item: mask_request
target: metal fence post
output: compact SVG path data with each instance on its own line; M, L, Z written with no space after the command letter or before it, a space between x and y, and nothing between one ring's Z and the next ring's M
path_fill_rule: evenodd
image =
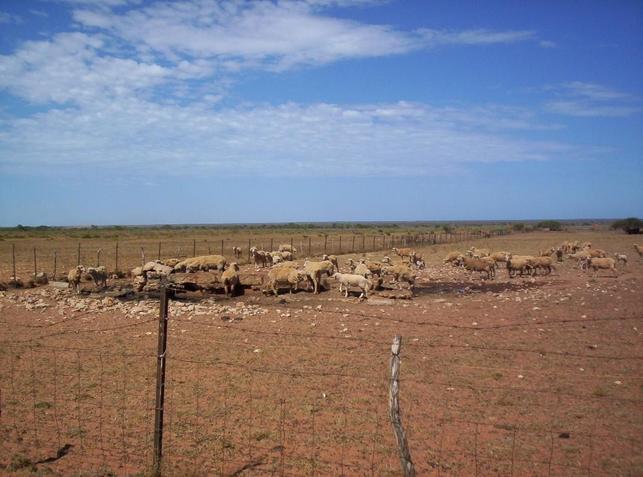
M167 287L162 286L160 290L160 307L158 337L157 362L156 394L155 407L154 436L154 460L153 467L155 476L160 476L161 472L163 433L164 403L166 366L167 358L166 354L167 350L168 312L169 299Z

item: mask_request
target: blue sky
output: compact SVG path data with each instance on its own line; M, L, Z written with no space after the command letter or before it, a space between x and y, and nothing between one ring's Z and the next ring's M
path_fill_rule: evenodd
M643 216L643 3L636 1L455 2L451 1L305 0L255 2L196 0L173 2L130 0L5 0L0 3L0 225L40 225L306 221L514 219Z

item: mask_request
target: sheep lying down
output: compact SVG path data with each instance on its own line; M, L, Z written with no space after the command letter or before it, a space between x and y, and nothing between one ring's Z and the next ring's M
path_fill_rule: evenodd
M349 289L351 286L360 288L361 292L360 298L364 297L368 298L368 292L371 288L371 282L363 276L354 274L348 274L336 273L332 275L335 280L339 282L339 292L345 291L345 297L348 297Z

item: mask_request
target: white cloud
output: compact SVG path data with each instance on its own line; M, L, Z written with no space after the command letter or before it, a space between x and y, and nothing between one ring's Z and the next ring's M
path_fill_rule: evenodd
M537 40L534 31L493 31L481 29L458 31L447 31L427 28L414 31L402 31L386 25L367 24L323 15L324 8L330 5L358 5L371 2L340 1L224 2L194 0L190 2L160 2L123 12L84 8L73 11L73 18L84 27L100 29L139 47L167 57L186 55L199 58L215 58L233 68L253 67L281 70L300 65L318 65L349 58L376 57L399 54L444 45L477 45L500 44Z
M467 164L556 159L562 155L573 156L578 152L572 147L557 142L518 140L514 126L511 136L506 135L506 125L512 122L511 113L492 109L436 108L426 105L401 102L396 103L346 106L323 103L308 105L289 103L276 106L258 105L247 107L212 109L201 106L162 105L129 98L76 109L53 110L25 119L7 120L0 129L0 155L2 167L44 171L49 166L93 164L111 168L123 174L136 170L159 174L202 174L262 176L302 176L306 175L353 176L412 176L441 174ZM525 115L518 113L518 121L525 121Z
M624 117L643 112L643 104L641 99L630 94L618 91L600 84L575 81L545 88L558 98L548 102L544 105L548 111L558 114L580 117Z

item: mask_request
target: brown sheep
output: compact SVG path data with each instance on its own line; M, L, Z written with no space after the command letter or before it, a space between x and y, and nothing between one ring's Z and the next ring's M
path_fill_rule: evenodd
M616 266L615 267L616 261L611 258L589 258L587 261L587 270L591 269L596 273L599 269L612 270L616 277L617 273Z
M409 248L401 248L399 249L395 247L391 250L403 259L406 257L410 257L412 250Z
M640 258L642 255L643 257L643 246L636 244L634 244L634 248L638 254Z
M529 258L519 257L513 257L507 261L507 270L509 278L513 278L518 272L522 276L524 273L531 274L533 269L532 262Z
M229 268L222 273L221 277L221 281L224 287L224 290L226 297L230 296L234 296L236 289L239 284L239 267L237 263L234 262L230 264Z
M277 296L279 287L289 287L289 293L292 294L293 290L297 290L299 282L307 279L307 275L297 269L286 266L279 267L273 268L268 272L268 282L264 291L272 291L276 297Z
M493 260L485 260L477 258L463 257L462 261L464 268L470 271L474 272L479 272L482 277L482 273L486 273L486 278L489 279L495 277L495 266Z

